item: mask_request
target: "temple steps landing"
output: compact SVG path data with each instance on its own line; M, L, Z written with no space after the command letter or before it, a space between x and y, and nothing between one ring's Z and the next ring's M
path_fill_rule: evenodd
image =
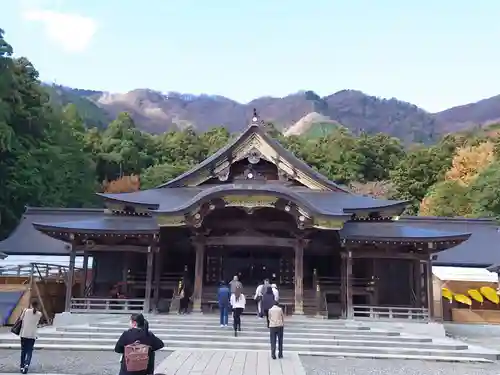
M469 362L486 362L500 360L500 353L449 339L406 334L395 329L381 329L371 326L369 322L318 319L294 316L286 319L285 334L285 351L301 354L350 357L391 358L404 358ZM269 335L264 320L253 316L245 316L242 321L242 330L236 338L231 327L220 327L218 314L191 314L182 316L174 315L148 315L151 330L166 343L165 350L189 349L206 350L232 350L269 351ZM80 350L97 350L112 351L118 337L129 325L126 317L115 317L104 320L80 325L41 328L36 345L37 349ZM0 335L0 349L19 348L19 338L10 333Z

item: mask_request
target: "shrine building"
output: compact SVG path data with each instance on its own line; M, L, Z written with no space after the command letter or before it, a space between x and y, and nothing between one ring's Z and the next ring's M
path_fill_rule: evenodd
M92 258L92 275L79 291L72 288L74 271L70 272L66 298L66 311L84 312L104 308L101 302L107 298L106 307L110 305L109 293L117 284L125 300L137 301L143 311L166 312L182 277L192 284L193 311L208 312L214 308L216 287L222 279L227 282L238 275L248 298L252 298L258 284L266 277L279 286L282 301L288 314L320 315L347 319L380 316L427 320L433 317L431 261L440 253L461 244L471 236L470 231L442 229L440 225L421 226L418 220L398 220L407 205L405 201L377 199L355 194L329 180L292 154L268 134L255 113L252 121L245 131L220 150L187 172L155 188L128 193L112 194L99 193L104 209L88 209L28 208L23 221L0 248L8 254L19 254L14 247L31 247L23 254L57 255L43 248L49 241L53 247L70 256L70 269L74 270L76 256L83 256L85 271Z

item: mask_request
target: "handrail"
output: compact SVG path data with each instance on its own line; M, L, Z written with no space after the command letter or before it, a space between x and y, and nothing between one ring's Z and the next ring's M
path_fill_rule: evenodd
M127 299L105 298L72 298L71 301L70 312L81 313L101 313L124 314L143 311L145 304L145 299Z
M38 268L43 270L44 272L40 271L40 278L43 274L47 277L53 276L64 277L63 273L68 272L70 267L65 265L47 263L39 262L30 262L32 263L0 267L0 274L9 276L26 277L32 277L31 273L34 266ZM82 270L81 268L75 267L75 272L78 272Z
M425 321L429 320L429 311L425 308L420 308L397 306L381 306L359 305L353 305L354 318L386 319L404 319Z

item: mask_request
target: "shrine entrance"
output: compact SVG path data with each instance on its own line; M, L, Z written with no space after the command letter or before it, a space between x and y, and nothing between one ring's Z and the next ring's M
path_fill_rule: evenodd
M266 278L275 283L283 286L293 283L294 267L294 256L292 250L285 248L237 247L228 246L220 248L209 248L207 252L205 279L204 285L218 285L220 281L230 282L236 275L244 286L257 286Z
M227 281L231 280L236 274L244 285L258 285L266 278L277 283L280 278L280 263L281 257L277 254L268 254L260 252L245 251L243 252L238 252L223 257L223 279Z

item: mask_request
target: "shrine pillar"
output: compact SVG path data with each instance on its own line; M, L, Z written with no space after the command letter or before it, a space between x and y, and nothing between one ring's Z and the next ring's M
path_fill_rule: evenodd
M163 254L158 246L155 256L154 265L154 290L153 309L156 311L158 308L158 304L160 299L161 285L161 276L163 268Z
M74 280L74 276L76 256L76 244L74 241L74 236L72 233L71 236L73 241L71 245L70 257L69 264L69 269L67 273L66 283L65 304L65 312L70 312L71 308L72 291Z
M305 241L301 239L298 239L295 244L295 268L294 281L295 287L294 314L300 315L304 315L303 304L303 254L305 245Z
M427 281L426 285L427 301L427 305L429 317L429 321L434 319L434 302L433 287L433 283L432 262L430 258L425 261L426 275Z
M195 264L195 276L193 294L193 312L198 313L202 313L202 293L204 265L205 251L205 243L203 238L197 237L192 241L194 246L196 255Z
M347 319L354 319L353 301L352 284L352 263L353 265L352 251L341 252L341 261L342 259L341 268L341 300L343 313L343 317Z
M80 294L82 298L86 298L86 297L85 293L87 289L88 277L88 265L89 255L87 251L84 251L83 262L83 281L80 285Z
M145 293L144 312L149 313L151 309L151 297L153 277L154 252L155 246L148 246L147 251L147 257L146 280Z

